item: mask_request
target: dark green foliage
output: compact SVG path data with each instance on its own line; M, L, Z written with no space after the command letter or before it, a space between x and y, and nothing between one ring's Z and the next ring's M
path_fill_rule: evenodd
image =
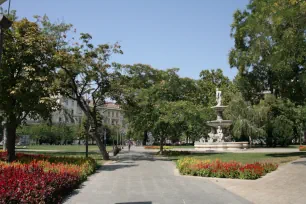
M267 1L261 0L251 0L246 10L239 10L234 13L234 20L232 24L232 31L231 35L235 41L235 47L230 51L229 58L230 66L238 69L239 73L236 79L239 88L246 100L257 104L262 96L261 91L268 90L277 97L287 98L295 103L302 104L305 102L306 91L305 87L306 75L305 71L306 61L306 38L305 34L306 26L306 5L305 1L291 0L271 0Z
M274 143L278 144L282 146L288 146L290 143L293 137L293 122L289 120L283 115L281 115L277 117L273 120L272 128L273 126L272 134L274 142Z

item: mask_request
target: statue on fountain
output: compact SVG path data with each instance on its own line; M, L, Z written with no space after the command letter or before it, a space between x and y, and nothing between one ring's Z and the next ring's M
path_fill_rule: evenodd
M217 135L216 133L217 137L217 142L223 142L223 132L220 126L218 126L217 131Z
M218 88L217 87L216 92L216 99L217 105L215 106L221 106L222 94L221 90L220 92Z
M229 134L229 128L233 121L229 120L224 120L223 117L223 112L227 106L222 105L222 93L217 87L216 92L216 106L210 107L215 110L217 118L215 120L209 121L206 122L207 126L211 126L211 130L208 134L208 138L202 137L197 141L195 142L195 146L196 148L200 148L212 150L221 150L221 151L225 149L239 149L248 148L248 142L234 142L233 143L232 138Z

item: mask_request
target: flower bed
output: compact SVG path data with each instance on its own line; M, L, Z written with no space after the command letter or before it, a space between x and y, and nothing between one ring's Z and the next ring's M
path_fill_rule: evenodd
M0 203L57 203L61 202L62 198L74 189L91 174L94 173L96 166L96 162L91 158L63 157L54 157L42 155L31 155L16 153L17 161L13 163L7 163L3 161L0 161ZM0 160L6 157L6 152L0 152Z
M177 161L177 167L180 173L184 175L189 175L207 177L229 178L238 179L256 179L261 177L268 173L277 169L278 165L273 163L260 163L258 162L250 164L242 164L238 162L234 161L227 162L223 162L219 160L212 161L208 160L203 161L198 159L190 158L184 158Z
M145 149L160 149L160 146L144 146ZM163 149L171 149L174 147L168 146L164 146Z
M299 150L302 151L306 151L306 146L299 146Z

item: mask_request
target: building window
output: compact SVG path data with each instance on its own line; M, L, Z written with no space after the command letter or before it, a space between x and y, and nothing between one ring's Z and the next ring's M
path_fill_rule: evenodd
M117 111L116 114L117 119L119 116Z
M72 117L74 114L74 110L72 108L71 113Z
M114 111L112 111L112 117L114 117Z
M110 111L108 111L108 115L110 118Z
M62 122L62 118L60 116L59 118L59 122Z

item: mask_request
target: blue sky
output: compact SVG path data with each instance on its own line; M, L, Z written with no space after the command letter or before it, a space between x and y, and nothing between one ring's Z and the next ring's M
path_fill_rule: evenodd
M228 62L228 54L231 47L233 47L233 41L230 37L230 27L234 11L238 9L244 9L249 0L86 0L11 0L11 9L17 10L17 16L30 18L34 15L42 15L47 14L52 21L58 20L73 24L79 32L89 32L93 37L95 44L104 43L115 43L119 40L125 55L117 56L113 59L120 63L129 64L140 63L149 64L156 68L163 69L176 67L181 69L179 73L182 77L198 78L201 70L220 68L224 71L224 74L232 79L236 73L236 69L230 69ZM4 3L2 8L7 8L8 3Z

